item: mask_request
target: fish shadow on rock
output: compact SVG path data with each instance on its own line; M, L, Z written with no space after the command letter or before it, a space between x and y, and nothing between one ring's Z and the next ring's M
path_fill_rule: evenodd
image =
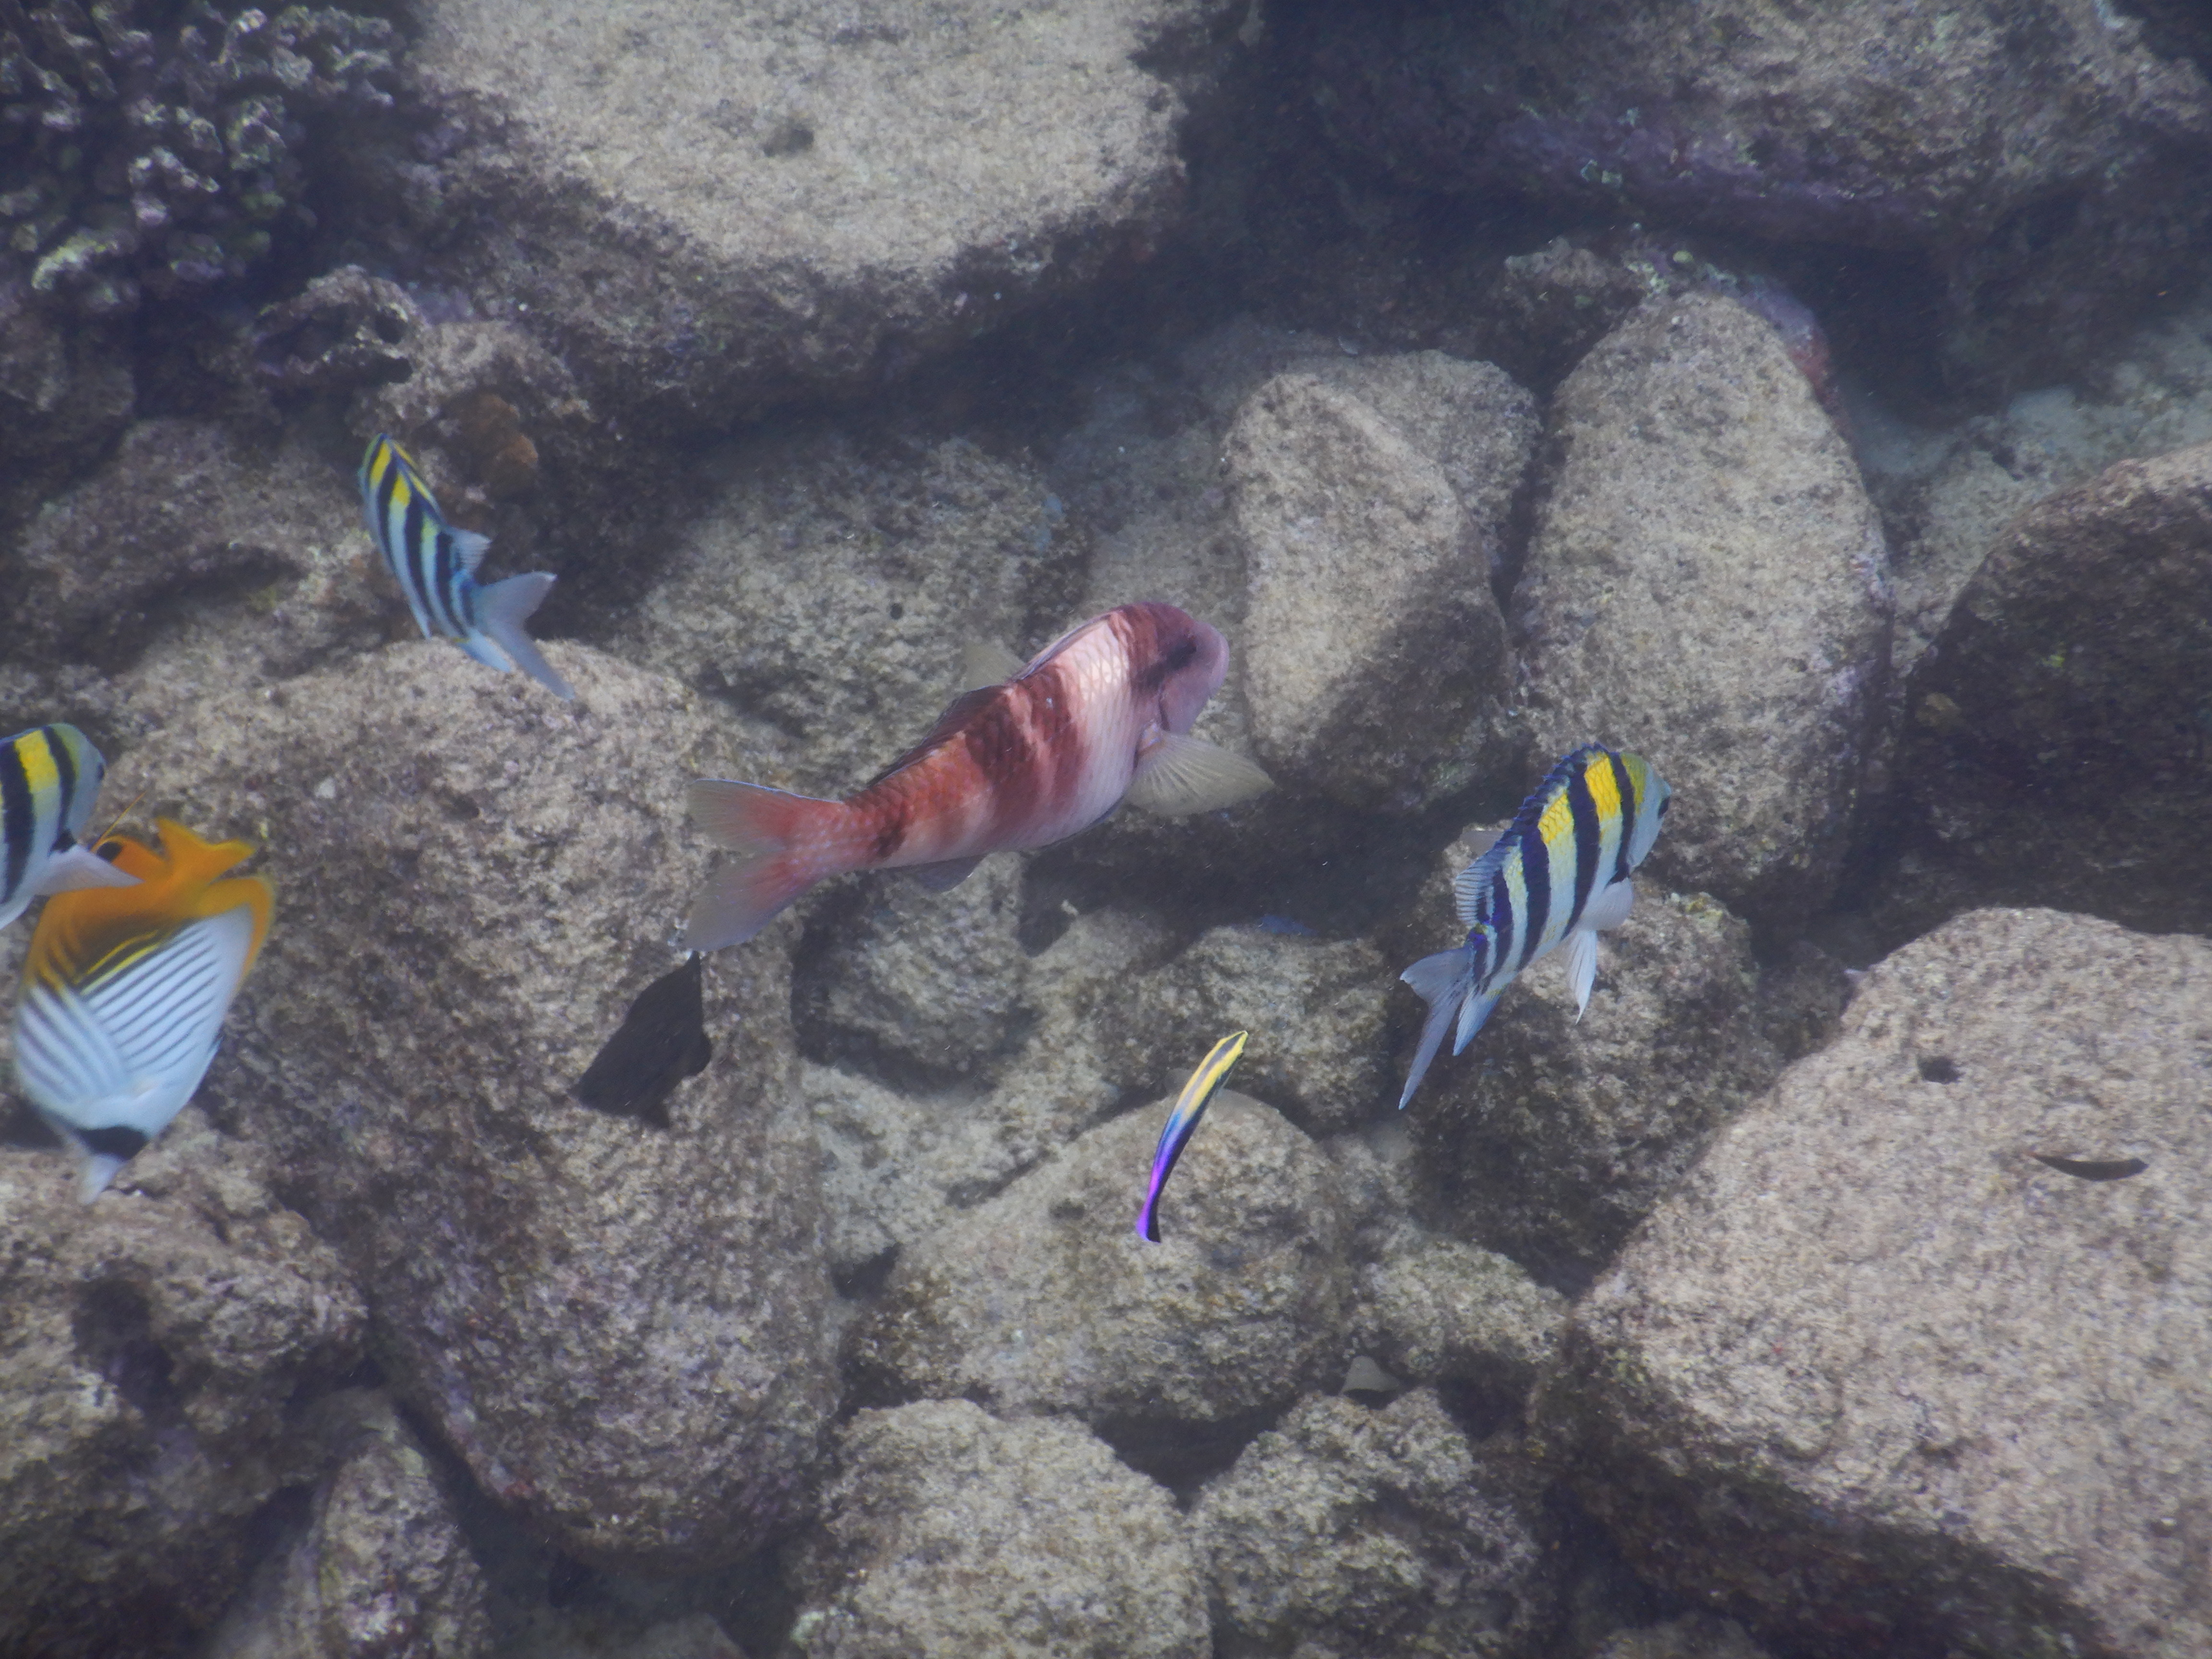
M703 954L694 952L683 963L653 982L633 1000L623 1021L568 1091L580 1104L611 1115L632 1117L661 1130L672 1127L667 1100L680 1083L706 1069L714 1047L703 1027Z

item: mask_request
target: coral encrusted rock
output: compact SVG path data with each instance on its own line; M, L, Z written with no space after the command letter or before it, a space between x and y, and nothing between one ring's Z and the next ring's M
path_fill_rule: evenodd
M74 1163L58 1151L0 1148L0 1651L57 1659L129 1659L174 1653L178 1638L210 1626L251 1568L256 1514L280 1487L313 1480L327 1457L295 1413L361 1358L364 1310L339 1261L299 1214L272 1201L249 1160L189 1109L162 1139L131 1164L125 1182L88 1207L78 1200Z
M207 697L118 763L108 788L210 831L252 836L278 892L270 942L231 1018L216 1074L240 1133L258 1144L371 1296L380 1358L398 1391L466 1462L474 1480L527 1522L586 1561L668 1572L730 1561L790 1522L835 1395L824 1326L830 1299L810 1133L781 1115L793 1083L786 956L770 944L720 955L704 969L710 1065L673 1092L668 1128L585 1109L567 1093L644 986L677 963L672 939L709 855L684 824L682 792L716 738L710 720L680 687L559 641L547 653L579 692L564 704L521 673L494 673L443 641L394 645L333 672Z
M2212 1199L2212 945L2050 911L1992 909L1964 915L1869 970L1833 1044L1794 1065L1767 1098L1741 1115L1577 1309L1532 1409L1589 1504L1644 1573L1808 1654L2081 1652L2181 1659L2212 1650L2203 1565L2212 1535L2212 1479L2203 1435L2212 1410L2212 1243L2200 1223Z

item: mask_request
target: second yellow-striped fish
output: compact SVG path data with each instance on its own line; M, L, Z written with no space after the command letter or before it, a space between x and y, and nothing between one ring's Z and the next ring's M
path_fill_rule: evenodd
M1449 1031L1455 1028L1455 1054L1464 1050L1517 974L1563 943L1568 946L1570 978L1580 1008L1586 1006L1595 977L1597 934L1626 921L1634 896L1630 875L1651 851L1668 808L1672 789L1641 756L1586 744L1564 757L1522 805L1510 827L1455 880L1458 914L1469 930L1465 945L1416 961L1400 977L1427 1000L1431 1008L1399 1105L1407 1104Z

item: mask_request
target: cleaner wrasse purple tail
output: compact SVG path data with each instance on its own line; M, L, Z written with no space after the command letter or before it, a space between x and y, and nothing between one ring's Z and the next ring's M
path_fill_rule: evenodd
M1167 1182L1214 1097L1224 1085L1247 1046L1249 1032L1239 1030L1219 1041L1190 1075L1174 1105L1158 1143L1147 1194L1135 1223L1138 1237L1152 1243L1162 1242L1157 1211Z
M902 867L934 889L955 885L988 853L1044 847L1091 826L1124 801L1166 815L1209 811L1254 797L1273 785L1256 764L1188 734L1190 726L1227 673L1228 645L1218 630L1170 605L1145 602L1121 606L1072 629L1006 681L966 692L948 707L927 735L860 791L842 801L819 799L733 780L697 780L688 791L692 820L732 856L716 872L691 911L687 945L707 951L747 939L817 882L848 871Z
M164 1129L196 1091L215 1053L222 1023L266 936L273 906L273 887L262 877L221 878L255 850L246 842L207 842L173 820L161 819L160 852L124 836L109 836L97 853L137 882L129 887L83 889L56 896L42 913L27 957L14 1034L17 1077L34 1107L79 1155L85 1201L95 1199L127 1161Z

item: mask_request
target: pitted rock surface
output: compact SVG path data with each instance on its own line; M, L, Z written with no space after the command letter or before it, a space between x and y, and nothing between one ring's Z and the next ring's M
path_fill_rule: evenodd
M1589 1502L1645 1573L1813 1653L2081 1650L2181 1659L2212 1646L2201 1570L2212 1502L2202 1429L2212 1407L2211 1248L2197 1223L2212 1195L2212 945L2049 911L1990 909L1962 915L1869 971L1833 1045L1795 1064L1768 1098L1740 1115L1577 1310L1532 1409ZM2033 1153L2085 1160L2141 1159L2141 1173L2100 1181L2047 1167Z
M683 821L683 789L718 738L710 720L680 687L562 641L548 652L580 694L563 704L520 673L495 674L441 641L392 647L340 671L207 698L117 763L109 789L215 831L254 836L277 890L277 915L265 954L230 1019L220 1068L240 1132L261 1145L372 1298L381 1363L490 1493L579 1558L665 1573L732 1560L789 1522L834 1398L811 1133L780 1115L793 1080L786 956L772 946L719 956L704 976L712 1064L674 1092L668 1131L586 1109L566 1094L644 986L676 963L672 939L708 855Z

